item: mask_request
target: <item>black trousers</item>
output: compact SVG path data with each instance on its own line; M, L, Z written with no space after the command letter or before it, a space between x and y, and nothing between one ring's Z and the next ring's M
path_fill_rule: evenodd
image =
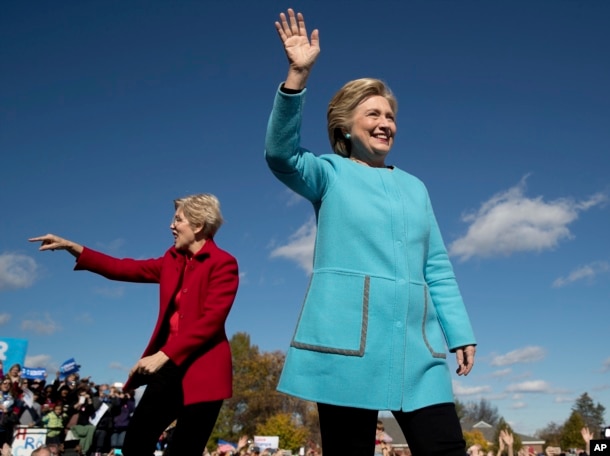
M183 372L170 361L149 378L146 388L129 423L124 442L122 452L126 456L152 456L162 432L176 419L177 420L167 452L178 456L201 456L215 424L223 401L203 402L185 406L183 402L183 393L181 383Z
M413 456L465 456L466 452L465 443L454 403L443 403L408 412L392 411L406 439ZM374 455L376 426L378 418L378 412L374 410L337 406L319 403L318 407L323 453L329 456L345 455L356 456L369 456Z

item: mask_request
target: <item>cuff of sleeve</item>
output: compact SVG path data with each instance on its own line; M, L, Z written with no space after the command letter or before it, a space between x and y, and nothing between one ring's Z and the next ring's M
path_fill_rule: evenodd
M283 82L280 86L279 90L283 93L291 95L298 94L302 92L303 92L304 89L292 89L286 88L285 89L284 84Z

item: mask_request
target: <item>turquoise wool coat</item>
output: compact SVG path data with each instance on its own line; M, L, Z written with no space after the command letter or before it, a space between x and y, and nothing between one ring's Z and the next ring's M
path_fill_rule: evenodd
M454 401L446 352L476 342L424 184L413 176L397 168L377 168L367 167L335 154L317 156L300 147L301 114L306 91L292 95L278 91L268 125L265 155L268 165L277 178L313 204L317 220L313 272L278 387L279 391L311 401L370 409L410 411L434 404Z

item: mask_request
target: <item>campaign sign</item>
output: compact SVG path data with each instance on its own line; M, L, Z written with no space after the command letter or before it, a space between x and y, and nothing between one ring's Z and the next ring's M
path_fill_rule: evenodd
M0 337L0 361L2 362L5 375L13 364L17 364L24 365L28 342L26 339L4 338Z
M254 436L254 445L259 447L261 451L268 448L271 449L279 449L279 436Z
M23 367L21 377L26 379L39 380L45 380L47 375L46 368L37 368Z
M590 452L591 456L600 455L610 455L610 440L590 440Z
M12 448L12 452L13 456L30 456L34 450L45 444L47 429L43 428L30 428L22 426L18 426L14 431L14 438Z
M71 358L63 362L59 369L60 375L60 379L63 380L70 374L79 372L80 366L76 362L74 358Z

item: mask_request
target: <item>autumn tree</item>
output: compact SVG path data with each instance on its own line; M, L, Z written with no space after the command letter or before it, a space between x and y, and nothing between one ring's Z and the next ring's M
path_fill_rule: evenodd
M591 398L586 392L576 399L575 403L571 410L574 412L578 412L584 421L584 425L588 427L593 432L596 434L604 427L605 420L604 419L605 407L598 402L596 406Z
M287 413L280 413L272 416L263 423L256 426L256 435L273 436L279 436L279 448L286 449L292 450L293 454L297 454L300 447L305 446L308 438L308 431L305 426L299 424L295 417Z
M245 435L251 436L255 435L257 428L278 414L287 414L299 426L305 427L309 432L308 438L319 440L319 427L317 419L317 411L313 404L294 397L279 393L276 389L284 362L285 356L283 352L260 352L258 346L252 344L248 333L241 332L234 334L230 341L233 359L233 397L224 401L214 430L209 441L214 443L220 438L230 441L237 442L240 436Z
M467 449L474 445L479 445L482 451L486 453L489 449L489 445L486 439L480 430L476 429L475 430L463 432L464 438L466 442L466 447Z

